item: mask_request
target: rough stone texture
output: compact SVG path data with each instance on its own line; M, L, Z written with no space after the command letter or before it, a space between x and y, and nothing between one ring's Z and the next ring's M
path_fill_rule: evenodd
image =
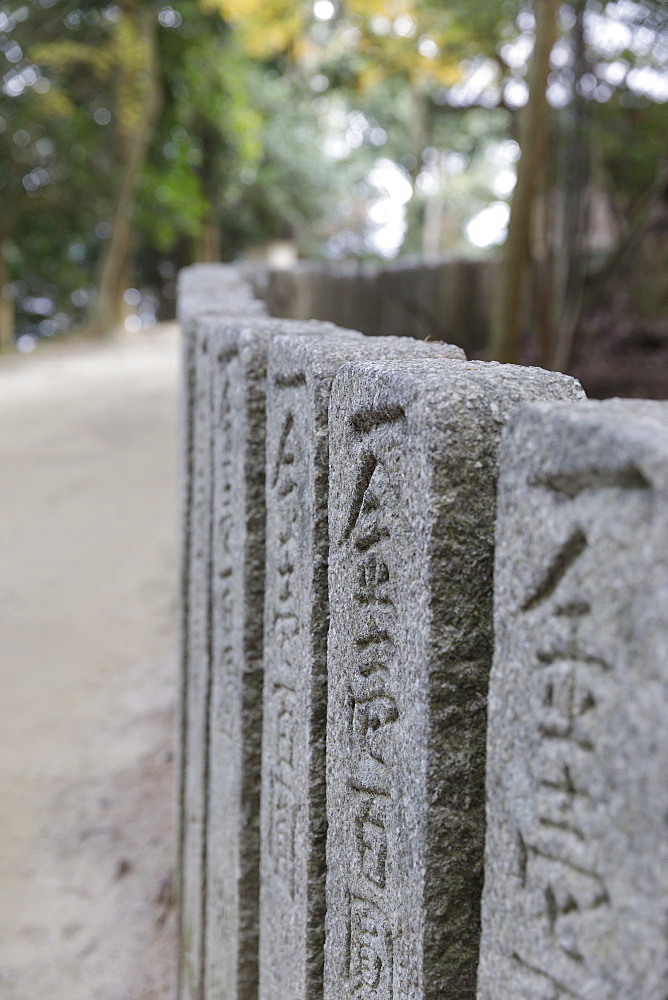
M484 773L487 681L492 655L492 572L498 439L506 418L519 403L534 399L578 398L582 392L574 380L539 370L476 362L410 361L344 365L333 386L330 408L330 626L328 651L327 782L327 904L324 991L325 1000L469 1000L475 996L484 831Z
M536 405L524 408L511 422L501 448L495 594L496 651L490 684L487 789L487 837L479 1000L664 1000L668 994L668 726L668 403L613 401L572 406Z
M206 675L209 657L210 600L211 444L210 419L210 375L208 336L195 322L184 339L185 417L183 430L185 459L185 470L182 491L181 646L179 713L180 750L179 759L179 909L180 947L179 996L187 1000L199 1000L200 966L202 947L202 855L204 820L204 742L197 737L198 730L205 725Z
M203 321L201 337L207 339L212 382L209 443L211 476L207 555L211 559L208 568L198 564L197 573L209 573L201 589L208 587L209 612L206 651L188 662L185 815L197 835L184 845L184 872L193 874L185 880L184 897L201 901L192 907L192 923L183 925L184 968L188 969L188 950L197 963L193 981L199 991L187 995L208 1000L250 1000L257 996L258 962L259 829L265 526L265 388L267 352L272 336L298 332L310 335L331 335L335 329L330 324L259 319ZM191 632L197 620L197 610L189 608ZM194 528L191 545L197 559L197 534Z
M262 305L255 297L249 275L235 265L201 264L182 269L178 276L178 312L180 321L193 313L193 302L204 296L223 299L223 307L226 302L235 304L244 300L253 303L253 306Z
M327 524L328 465L328 407L331 384L338 369L346 361L398 357L464 357L460 350L441 343L424 344L405 338L347 339L283 336L272 340L267 387L267 550L266 554L264 715L262 769L260 949L260 1000L315 1000L322 995L324 919L326 809L325 798L326 648L328 621L327 571L329 540Z
M251 283L236 267L229 265L196 265L180 270L178 278L177 317L181 325L186 353L200 321L207 318L220 318L226 316L267 316L265 302L255 298ZM186 363L184 371L189 371Z
M208 576L211 496L210 371L204 327L207 317L220 317L228 313L252 313L264 308L262 303L253 300L250 287L233 267L199 265L179 272L178 316L182 327L181 507L180 636L180 674L177 704L179 741L178 773L179 777L178 804L179 822L177 872L181 953L178 994L180 998L199 997L202 948L202 846L204 800L203 789L204 752L195 735L204 726L208 649L206 635L209 629L210 604ZM187 778L188 745L194 740L195 744ZM186 787L187 783L194 788L191 794ZM186 802L190 802L186 816Z

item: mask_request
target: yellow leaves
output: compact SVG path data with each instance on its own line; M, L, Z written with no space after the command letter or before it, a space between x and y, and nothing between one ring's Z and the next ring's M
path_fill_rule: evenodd
M460 80L459 60L453 61L444 57L441 53L432 59L420 54L416 39L376 38L370 39L366 38L361 40L358 50L362 59L362 67L358 73L358 88L364 92L383 80L401 76L412 84L419 81L421 85L434 86L450 86Z
M304 35L295 40L292 46L292 54L295 61L300 64L306 66L317 66L320 55L320 47L315 44L311 39Z
M206 13L216 12L239 32L243 49L249 57L260 60L269 59L292 50L304 35L307 19L311 18L312 4L303 0L200 0L200 7Z
M426 34L441 46L448 34L452 19L446 5L428 3L423 0L340 0L340 13L329 39L324 41L314 33L313 0L200 0L200 8L207 13L216 13L232 26L245 54L251 58L261 61L287 54L295 63L311 68L316 62L314 51L318 53L321 61L352 45L367 58L376 59L380 65L376 67L365 66L357 83L360 89L365 90L394 73L402 73L412 79L417 78L430 80L436 85L449 85L458 78L455 64L441 56L430 60L419 53L419 39ZM358 43L342 42L351 23L360 33Z
M414 0L348 0L345 4L345 11L346 15L356 14L364 18L383 17L395 18L404 15L411 15L415 6Z
M137 22L134 18L124 17L115 24L112 38L111 55L116 65L127 73L137 72L145 65L146 57L146 44L140 35Z
M300 24L295 24L294 19L290 19L287 23L277 21L269 25L261 32L256 32L244 29L245 50L249 57L259 59L268 59L290 50L299 33Z
M150 84L146 69L149 62L149 56L146 39L142 35L137 20L128 16L118 21L114 27L110 49L117 72L116 95L116 113L120 131L126 135L131 135L141 124L147 88Z
M230 23L238 25L249 19L256 19L263 11L263 0L202 0L200 6L204 13L218 12L220 16Z
M384 80L386 76L386 71L377 63L372 61L367 63L359 73L357 79L357 85L360 92L367 93L371 91Z
M47 92L39 95L39 104L45 116L49 117L51 116L72 119L76 116L76 107L65 93L52 86Z
M460 82L462 75L459 63L450 63L441 58L433 60L422 60L422 68L426 75L437 84L444 87L451 87Z
M60 72L68 72L79 64L87 65L100 80L109 76L114 66L114 61L111 53L104 49L68 40L60 40L35 46L31 51L31 57L38 63L49 66Z
M110 35L104 44L94 46L71 40L63 39L34 46L30 56L39 64L50 67L58 73L68 75L80 67L86 67L99 81L114 79L116 119L121 135L130 135L140 126L148 83L146 69L149 62L146 39L142 36L138 13L127 13L113 25ZM74 115L74 106L62 91L52 88L45 97L52 113L67 116Z
M447 5L427 0L340 0L338 16L325 35L314 19L313 0L199 0L202 10L209 13L215 12L234 28L234 34L246 56L259 62L285 55L306 72L316 72L318 67L354 54L358 57L354 87L367 92L383 80L399 74L412 84L431 86L450 86L460 78L461 47L453 36L457 26ZM420 51L420 42L426 37L437 49L437 54L430 59ZM355 26L357 38L350 41L350 26Z

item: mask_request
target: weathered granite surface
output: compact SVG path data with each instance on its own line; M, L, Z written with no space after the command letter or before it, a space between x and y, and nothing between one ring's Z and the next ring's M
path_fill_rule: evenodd
M192 786L194 772L203 762L201 747L197 746L190 762L190 779L186 777L187 746L198 726L195 720L203 717L204 705L203 662L207 660L206 642L202 635L209 630L209 586L206 580L210 526L211 461L209 412L210 372L204 327L207 318L239 313L244 315L263 312L264 304L255 300L250 286L234 267L198 265L181 271L179 275L178 315L182 330L181 440L180 444L181 546L179 620L180 640L180 673L177 702L177 723L179 755L177 770L179 777L178 803L179 815L177 877L179 901L179 938L181 945L178 996L184 998L198 995L203 944L201 933L202 890L201 852L192 846L202 840L203 774L196 781L198 805L186 790L187 779ZM190 801L189 816L184 805L188 797ZM191 685L188 677L192 671L195 675ZM198 550L192 548L196 538ZM191 715L190 733L187 720Z
M210 587L212 594L209 633L209 658L203 666L205 699L203 725L199 713L189 725L188 746L195 759L194 777L204 788L202 845L194 845L204 878L200 883L203 945L200 967L205 1000L250 1000L257 996L258 968L260 766L262 722L263 632L265 552L265 389L267 353L272 336L298 332L316 337L332 335L332 324L260 319L231 319L206 323L212 370L211 424L213 481L212 490ZM185 944L197 936L185 927ZM189 684L194 684L193 667L190 663ZM193 794L195 804L201 801L198 788ZM186 796L186 812L190 813L190 798ZM197 742L205 749L190 749Z
M522 401L579 397L582 391L573 379L533 369L452 360L345 364L334 382L330 406L330 627L328 647L327 784L327 903L324 990L325 1000L469 1000L475 996L484 831L484 774L487 682L492 655L492 575L498 440L506 418Z
M487 839L479 1000L664 1000L668 994L668 445L668 403L613 400L572 405L533 405L522 409L511 421L501 448L495 588L496 651L490 683L487 782Z
M322 995L325 883L325 739L327 684L326 648L328 623L328 552L327 503L329 470L328 447L328 409L331 384L343 362L398 357L464 358L460 350L441 343L424 343L405 338L354 338L282 336L274 338L270 348L267 387L267 455L266 478L267 514L261 836L260 1000L315 1000Z
M263 303L255 298L253 288L248 276L236 265L208 264L199 264L182 269L178 276L178 296L177 300L178 318L182 323L193 315L194 307L199 307L201 298L208 296L211 300L216 299L220 300L219 315L230 314L236 310L229 307L239 305L244 301L251 304L250 312Z
M184 349L188 390L185 403L189 417L185 428L187 473L185 477L182 519L183 539L181 581L181 680L179 722L181 747L180 762L180 897L181 959L179 996L189 1000L198 998L200 960L203 944L202 934L201 854L204 809L203 760L204 744L196 735L198 729L205 725L205 699L206 669L209 659L210 595L210 523L212 476L210 412L211 377L208 334L194 323Z

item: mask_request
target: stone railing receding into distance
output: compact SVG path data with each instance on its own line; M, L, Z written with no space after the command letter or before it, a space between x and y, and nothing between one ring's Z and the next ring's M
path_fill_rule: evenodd
M668 982L668 402L587 400L576 379L539 369L466 360L460 347L393 336L368 337L325 321L270 318L241 271L223 265L189 268L180 277L179 313L184 333L179 895L181 1000L664 1000Z

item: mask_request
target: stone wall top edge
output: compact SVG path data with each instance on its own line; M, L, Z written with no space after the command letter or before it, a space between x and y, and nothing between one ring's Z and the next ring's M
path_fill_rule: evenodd
M222 284L235 284L245 282L246 278L241 268L235 264L205 264L201 263L187 266L179 270L177 279L178 289L193 289L202 285L207 285L211 283Z
M335 327L335 333L340 335L316 340L297 332L272 340L271 352L273 366L291 365L300 359L315 366L333 364L339 366L358 363L391 360L402 362L401 358L408 361L413 360L413 353L422 360L455 360L460 362L466 360L464 352L456 346L437 341L422 341L407 337L367 337L354 331ZM383 352L387 352L387 359L383 359Z
M668 400L653 400L616 397L602 400L596 399L587 399L579 400L575 408L571 404L558 401L550 402L534 402L525 404L513 417L513 422L529 422L536 419L546 421L574 423L585 422L605 422L611 424L618 424L621 430L631 429L633 425L653 427L664 433L668 430ZM668 434L665 441L668 447Z
M511 417L505 429L501 448L507 477L541 475L548 478L567 468L574 475L597 469L598 473L591 482L621 481L618 470L636 470L640 478L662 489L668 489L668 401L624 399L578 400L572 403L554 402L528 402L521 405ZM576 489L575 479L567 489Z
M181 325L189 328L203 321L221 319L228 317L268 317L265 305L261 300L247 299L230 300L229 296L192 296L188 295L180 298L177 309L177 318Z
M261 333L267 337L277 334L288 336L300 337L304 341L316 335L326 335L334 340L339 337L359 339L365 336L359 332L338 327L330 321L287 319L265 315L249 316L241 314L223 316L207 315L203 322L209 331L214 333Z
M423 386L438 390L440 386L449 387L448 392L457 384L464 386L469 383L514 387L521 390L535 383L560 385L562 389L569 388L572 398L584 398L584 393L578 380L568 375L539 368L463 359L429 357L355 361L344 364L339 377L354 376L381 379L384 374L397 376L408 385ZM444 373L448 375L447 383L443 381Z

